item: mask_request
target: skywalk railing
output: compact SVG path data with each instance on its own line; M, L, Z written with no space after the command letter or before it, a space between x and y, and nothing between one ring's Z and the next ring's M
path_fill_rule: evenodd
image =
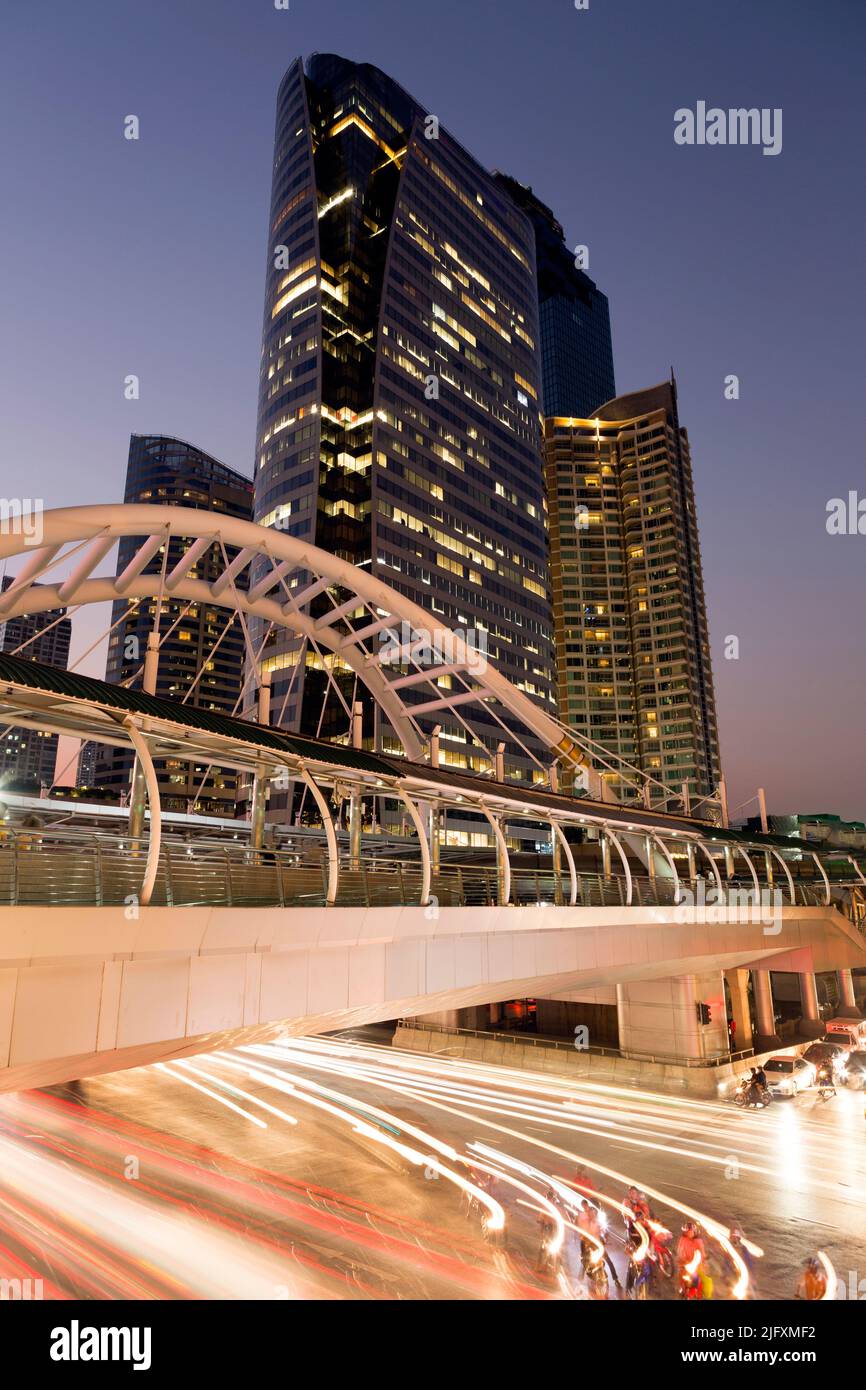
M163 839L151 906L320 907L327 903L328 859L324 842L299 835L278 848L253 849L242 841ZM0 828L0 906L90 906L137 904L148 843L123 834L58 827L33 830ZM419 858L398 859L365 853L357 863L341 851L337 906L419 905L424 876ZM453 907L493 907L499 904L500 880L496 865L448 863L432 873L429 909ZM566 904L570 899L570 879L549 869L512 868L510 902L518 906ZM628 901L625 876L577 872L577 907L625 907ZM671 877L632 874L632 907L674 907L676 887ZM864 903L854 884L832 883L833 903L865 932ZM724 904L747 906L755 899L753 882L733 879L723 884ZM794 879L796 903L801 906L822 906L825 894L823 882ZM680 902L701 904L712 885L680 879ZM789 906L789 892L771 884L759 883L764 901ZM713 905L722 905L711 896L705 911L710 922Z

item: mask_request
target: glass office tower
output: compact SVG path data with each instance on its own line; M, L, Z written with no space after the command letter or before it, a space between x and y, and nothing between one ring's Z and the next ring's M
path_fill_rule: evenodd
M71 639L71 621L67 616L65 607L36 614L27 614L0 621L0 652L13 653L20 649L19 656L62 670L67 669ZM12 727L0 741L0 785L38 793L41 787L50 788L54 778L59 736L40 730L30 730ZM3 576L0 591L5 591L13 582L13 576Z
M620 397L600 407L594 419L556 417L546 420L546 469L550 508L551 559L558 661L559 716L577 731L604 745L678 794L684 781L694 796L714 792L720 777L719 745L688 434L679 424L675 382L671 382ZM628 800L637 790L610 776L616 794Z
M219 605L193 604L168 596L163 600L159 628L163 635L174 629L161 646L156 694L187 702L194 707L232 713L236 708L244 677L245 645L240 620ZM206 509L246 520L252 520L253 482L190 444L172 437L131 435L124 502ZM233 815L239 777L235 772L179 761L156 764L164 810L187 812L194 805L197 813ZM109 640L105 680L139 689L148 634L153 629L156 599L133 606L122 599L112 605L112 623L117 623ZM122 794L129 790L133 755L124 749L99 748L95 777L99 787ZM196 578L213 582L225 566L219 546L210 547L195 568ZM119 545L117 574L122 573L140 543L139 537L128 537ZM188 542L178 538L169 542L168 571L179 561ZM162 547L145 566L145 573L161 573L164 558ZM229 560L238 552L228 547Z
M566 244L564 230L552 211L534 195L532 189L501 173L497 180L529 217L535 234L542 366L543 406L545 416L587 417L616 394L608 300L589 276L576 265L575 251Z
M541 430L538 311L532 226L501 186L407 93L380 70L329 54L293 63L279 87L268 251L255 484L255 518L360 564L453 627L477 631L505 675L552 711L555 705ZM347 714L331 690L319 655L282 633L264 663L272 669L274 717L286 727L338 737L347 735ZM456 718L442 712L442 762L481 770L489 761ZM364 741L397 750L396 735L376 726L370 700L365 707ZM473 707L470 720L489 749L504 735L490 715ZM532 776L530 759L510 742L505 761L510 775ZM329 656L330 672L351 700L354 680ZM328 611L332 602L322 594L310 606L314 615Z

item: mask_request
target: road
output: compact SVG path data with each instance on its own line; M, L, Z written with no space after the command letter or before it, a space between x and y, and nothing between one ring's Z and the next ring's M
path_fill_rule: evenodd
M554 1076L403 1052L350 1039L319 1038L246 1048L106 1076L65 1088L0 1097L0 1280L40 1280L44 1298L461 1299L588 1298L575 1222L580 1183L608 1221L607 1248L620 1281L627 1271L620 1204L631 1182L646 1191L655 1218L676 1237L689 1216L704 1225L716 1297L790 1298L803 1258L822 1248L847 1290L861 1278L866 1235L866 1133L862 1092L843 1091L824 1103L811 1091L758 1112L633 1089L575 1083ZM735 1223L762 1254L754 1257L751 1279L727 1237ZM674 1297L676 1283L655 1277L650 1297ZM557 1257L539 1262L542 1226Z

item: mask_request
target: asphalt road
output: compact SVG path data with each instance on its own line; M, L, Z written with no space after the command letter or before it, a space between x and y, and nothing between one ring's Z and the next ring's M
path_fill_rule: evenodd
M866 1275L866 1127L862 1092L843 1091L824 1103L811 1091L758 1112L623 1088L581 1085L549 1076L402 1052L351 1040L322 1039L245 1049L106 1076L65 1088L0 1097L0 1280L39 1280L45 1298L464 1299L588 1298L576 1225L577 1182L607 1219L607 1248L622 1283L626 1267L620 1204L630 1182L646 1190L655 1218L676 1237L689 1215L703 1223L716 1297L790 1298L804 1258L823 1249L847 1291ZM727 1241L735 1223L760 1250L750 1279ZM675 1281L654 1278L651 1297L675 1297Z

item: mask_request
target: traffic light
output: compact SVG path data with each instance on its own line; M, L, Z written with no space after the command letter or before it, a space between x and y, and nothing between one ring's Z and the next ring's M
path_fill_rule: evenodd
M704 1002L697 1002L696 1007L697 1015L699 1024L704 1025L708 1025L711 1021L711 1010L709 1005Z

